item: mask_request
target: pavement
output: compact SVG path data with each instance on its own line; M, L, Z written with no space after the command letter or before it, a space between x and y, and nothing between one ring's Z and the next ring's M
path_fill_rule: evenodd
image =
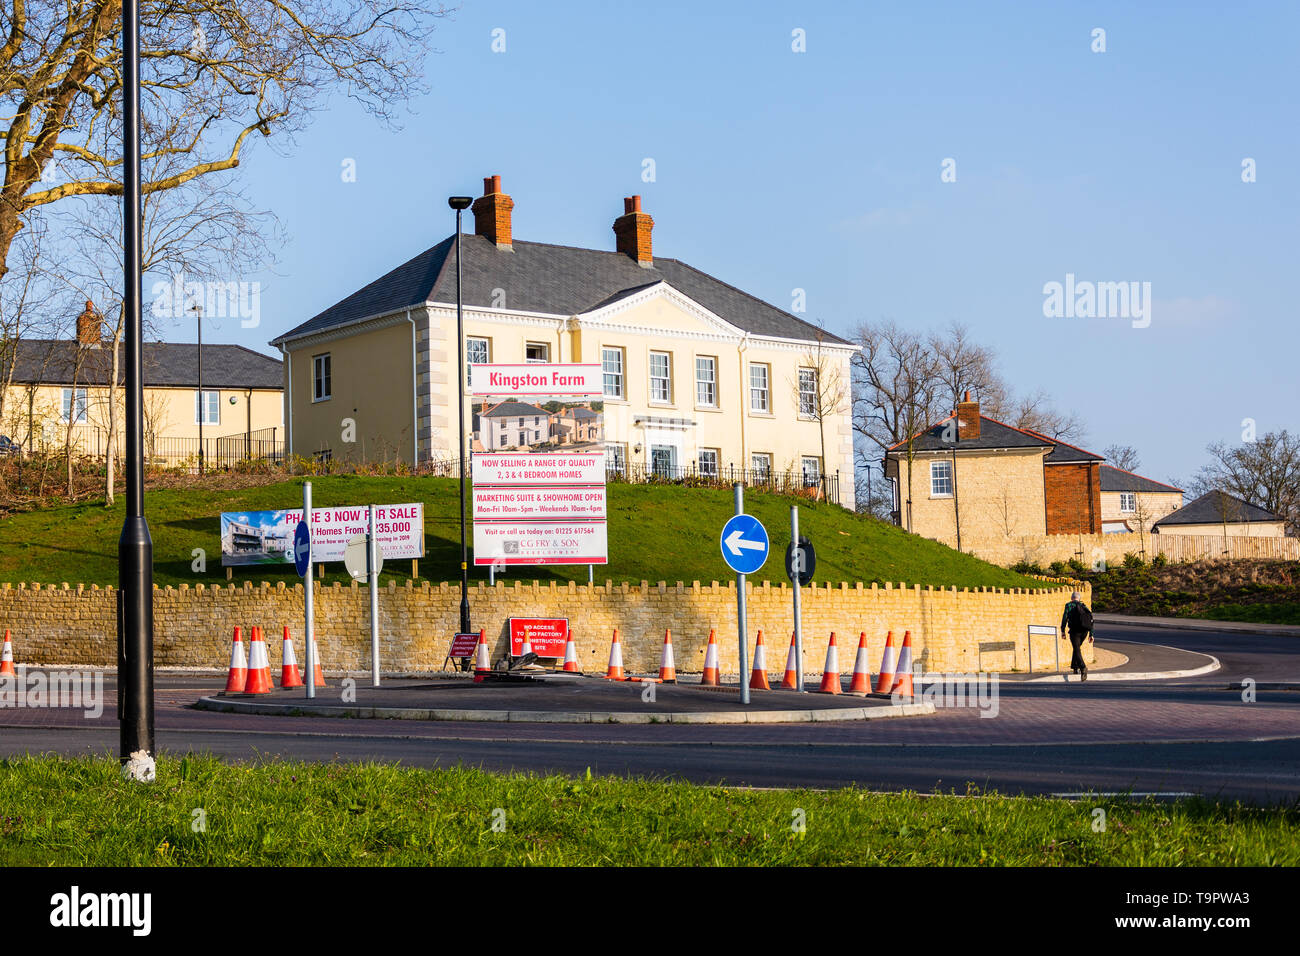
M386 761L421 767L468 766L503 772L613 775L762 787L859 787L870 790L1026 794L1106 792L1195 793L1212 799L1291 804L1300 792L1300 692L1270 687L1300 684L1300 645L1288 636L1108 625L1100 644L1129 656L1130 675L1143 673L1168 658L1178 672L1194 670L1212 656L1221 663L1215 672L1158 680L1080 681L999 680L994 698L981 707L970 701L935 700L935 713L906 719L727 725L663 724L461 722L359 718L344 720L199 711L193 704L220 691L225 681L219 674L159 674L156 687L157 747L162 754L209 753L228 760ZM109 676L98 715L67 708L0 708L0 756L28 753L114 754L119 743L115 687ZM631 710L642 708L635 684L611 692L627 692ZM331 677L328 693L338 699L339 681Z
M321 688L313 699L305 698L304 690L276 690L266 695L218 694L202 697L194 706L200 710L266 715L400 719L404 720L527 723L727 724L865 720L933 714L934 705L894 701L888 696L831 695L783 690L751 691L751 703L742 706L739 686L701 687L696 678L689 683L670 684L608 681L595 677L562 673L538 675L526 683L475 683L468 677L432 681L384 679L378 688L360 680L347 701L337 689Z
M1227 634L1247 634L1300 637L1300 625L1265 624L1250 622L1219 621L1208 619L1160 617L1098 613L1093 615L1096 624L1186 630L1196 630Z

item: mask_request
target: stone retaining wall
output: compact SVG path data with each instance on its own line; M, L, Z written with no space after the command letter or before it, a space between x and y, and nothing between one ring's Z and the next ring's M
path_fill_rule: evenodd
M897 644L910 629L916 661L927 671L1027 670L1027 625L1058 625L1071 589L933 589L918 586L843 584L802 589L806 673L821 672L831 631L836 632L841 672L851 673L860 631L867 634L872 671L878 668L887 632L893 630ZM737 672L736 592L733 584L606 584L602 586L513 583L471 587L470 597L474 626L486 630L494 661L506 652L508 617L568 617L582 668L589 673L605 671L613 628L619 628L626 668L635 673L658 669L665 627L672 629L677 669L687 673L701 670L710 627L716 629L722 670ZM303 589L263 583L259 585L155 589L155 659L157 666L227 666L233 626L263 626L273 667L279 666L282 626L288 625L302 663ZM0 585L0 627L11 629L18 663L111 666L116 662L116 590L5 584ZM459 587L445 584L416 587L390 585L380 591L381 669L391 673L431 671L440 668L459 617ZM315 613L317 638L324 667L332 672L369 670L369 601L366 587L316 586ZM763 582L748 589L750 660L756 631L763 630L769 673L783 674L792 630L792 589ZM1055 642L1067 667L1070 654L1069 641L1040 635L1033 645L1035 670L1053 668ZM1015 650L988 647L1013 641ZM1090 602L1087 585L1076 585Z

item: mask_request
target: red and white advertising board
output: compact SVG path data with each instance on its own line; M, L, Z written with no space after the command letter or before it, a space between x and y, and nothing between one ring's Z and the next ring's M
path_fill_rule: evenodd
M511 617L509 621L510 633L510 655L521 656L525 635L527 634L532 651L540 657L564 658L568 629L568 619L518 618Z

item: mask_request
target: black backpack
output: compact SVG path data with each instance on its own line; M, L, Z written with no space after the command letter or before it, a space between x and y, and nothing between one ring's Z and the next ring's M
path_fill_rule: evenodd
M1093 615L1087 605L1080 601L1071 603L1068 618L1069 629L1078 632L1090 633L1093 628Z

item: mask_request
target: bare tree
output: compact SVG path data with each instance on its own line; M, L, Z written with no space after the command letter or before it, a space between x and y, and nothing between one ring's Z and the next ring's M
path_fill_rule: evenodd
M1103 450L1103 454L1110 464L1119 469L1135 473L1140 467L1140 458L1136 449L1126 445L1110 444Z
M1084 440L1086 431L1082 422L1074 413L1061 411L1054 406L1044 390L1040 389L1015 400L1009 408L1008 423L1017 428L1035 431L1057 441L1076 442Z
M1278 515L1284 521L1288 535L1300 535L1300 435L1293 436L1285 429L1279 432L1270 432L1251 441L1232 447L1218 441L1206 447L1213 460L1197 472L1190 484L1189 493L1196 497L1213 490L1220 490Z
M827 487L826 469L827 465L825 426L828 418L833 420L848 409L850 404L850 383L844 377L839 356L825 345L826 331L818 327L815 336L815 344L803 357L795 379L792 383L794 401L800 417L815 419L819 427L821 466L820 482L823 498Z
M251 133L288 141L335 92L344 92L385 123L392 124L397 105L421 91L421 67L434 20L448 14L445 8L409 0L270 0L257 4L228 0L142 0L141 7L141 137L144 162L168 156L177 162L164 175L148 177L141 187L146 193L178 187L204 176L239 166ZM0 279L7 273L10 247L32 210L76 196L121 195L120 153L102 148L105 129L116 143L121 122L121 0L15 0L0 12L0 108L5 158L0 194Z

